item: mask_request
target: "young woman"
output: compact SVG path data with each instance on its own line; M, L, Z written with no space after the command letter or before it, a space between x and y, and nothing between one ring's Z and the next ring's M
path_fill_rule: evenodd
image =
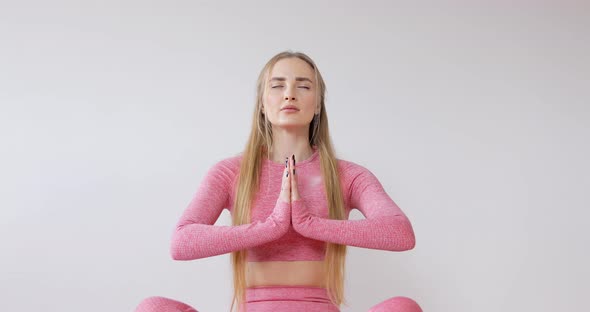
M272 57L263 68L257 81L257 98L250 136L243 153L219 161L210 168L191 201L178 222L172 238L171 255L174 260L190 260L230 253L233 270L234 298L231 309L237 308L239 312L302 311L339 312L339 306L346 303L344 299L344 276L346 245L392 251L406 251L415 247L415 238L411 223L402 211L387 194L374 174L364 167L355 163L336 158L328 130L328 121L324 99L326 87L315 63L304 53L285 51ZM196 312L190 305L168 298L156 296L144 299L135 311L173 311ZM369 311L421 312L420 306L410 298L398 296L374 305ZM214 224L225 207L232 214L232 226L218 226ZM362 220L347 220L352 207L358 209L366 217Z

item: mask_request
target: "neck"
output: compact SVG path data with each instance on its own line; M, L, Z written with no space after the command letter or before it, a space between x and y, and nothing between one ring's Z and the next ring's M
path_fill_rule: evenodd
M279 163L284 163L286 158L295 155L295 160L303 160L308 158L314 153L308 139L308 131L301 131L299 132L289 131L285 129L273 129L273 145L269 158L273 161Z

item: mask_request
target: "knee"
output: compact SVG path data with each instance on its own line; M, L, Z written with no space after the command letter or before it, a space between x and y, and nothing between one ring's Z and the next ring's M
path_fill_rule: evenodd
M416 301L408 297L400 296L396 296L398 297L393 297L386 300L370 308L369 312L422 312L421 308Z
M141 301L135 309L135 312L198 312L197 310L186 304L169 298L158 296L152 296L146 298Z
M139 303L135 310L135 312L153 312L157 311L159 306L160 306L165 302L167 298L158 296L153 296L144 299Z

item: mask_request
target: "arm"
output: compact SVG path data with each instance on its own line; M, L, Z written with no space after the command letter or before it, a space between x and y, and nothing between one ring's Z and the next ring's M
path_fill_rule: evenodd
M290 204L283 201L279 198L272 213L264 220L236 226L219 226L213 225L216 221L224 208L228 206L230 191L230 179L233 175L225 162L221 160L211 168L207 173L193 198L177 223L171 239L171 255L174 260L190 260L209 257L249 248L275 240L286 233L290 225Z
M366 219L360 220L344 220L326 219L313 215L302 198L292 202L293 225L296 231L305 237L328 242L365 248L395 251L401 251L413 249L415 245L415 238L412 226L408 218L396 204L387 194L378 180L368 169L359 166L360 172L353 178L350 188L350 207L355 207L362 212Z

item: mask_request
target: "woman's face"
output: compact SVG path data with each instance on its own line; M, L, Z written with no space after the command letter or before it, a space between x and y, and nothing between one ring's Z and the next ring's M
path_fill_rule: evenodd
M316 106L316 90L314 78L314 71L306 62L298 58L286 58L278 61L273 67L267 81L267 90L263 101L264 111L273 126L288 127L307 127L313 118L315 113L320 111ZM288 106L294 106L296 110L284 109Z

